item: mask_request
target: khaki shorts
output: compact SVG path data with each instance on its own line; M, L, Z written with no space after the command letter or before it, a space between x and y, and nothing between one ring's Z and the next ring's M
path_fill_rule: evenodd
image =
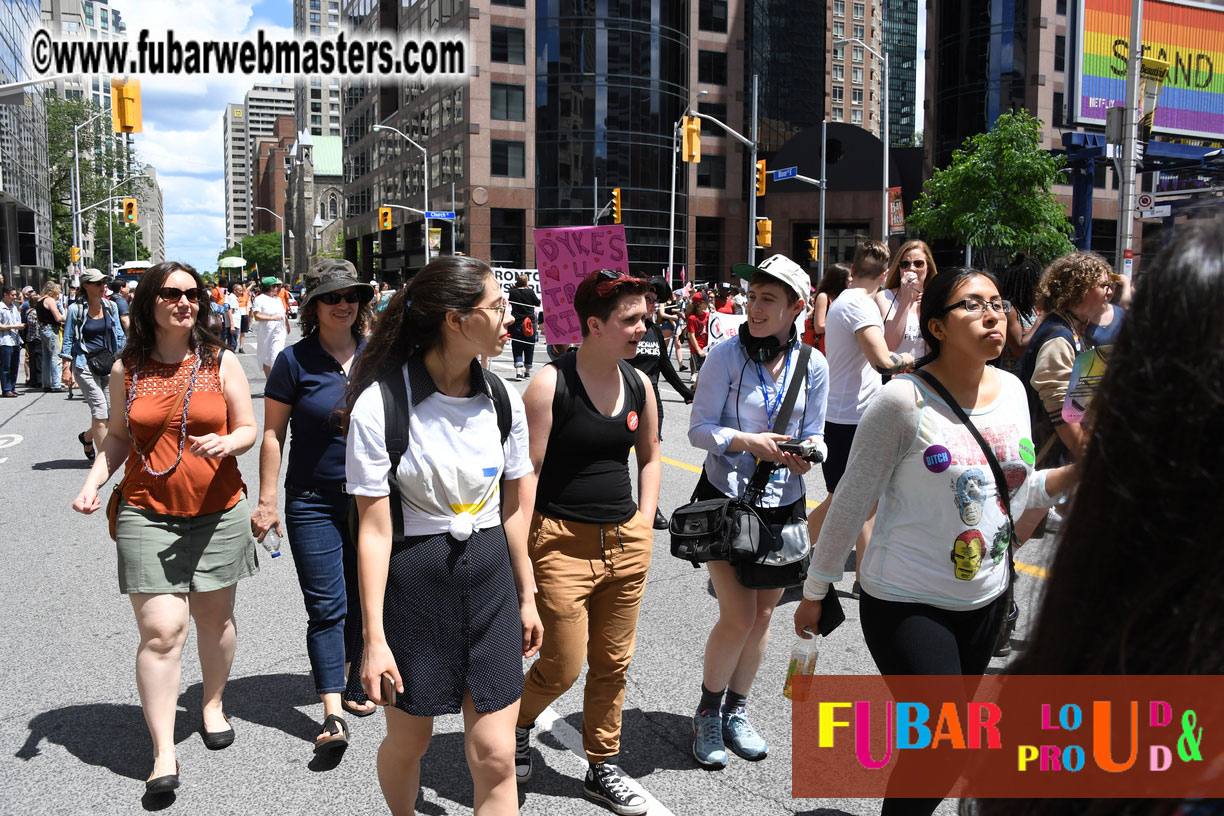
M116 524L119 586L121 593L180 593L212 591L225 588L259 572L255 544L250 528L250 509L244 497L232 507L223 511L196 517L183 517L160 514L136 508L124 502L120 505Z

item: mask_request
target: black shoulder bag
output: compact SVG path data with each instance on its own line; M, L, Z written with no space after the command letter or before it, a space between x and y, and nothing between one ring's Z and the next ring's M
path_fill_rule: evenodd
M777 561L783 557L783 550L805 549L800 558L810 558L810 542L807 536L806 521L802 525L803 548L795 536L786 536L796 547L784 548L753 506L763 493L774 467L773 462L759 462L742 496L737 498L718 498L691 502L674 510L669 527L672 556L691 562L695 568L707 561L728 561L734 564L755 562L760 557ZM801 347L795 372L771 431L777 433L784 432L790 418L801 384L806 381L807 368L812 349L805 344Z
M1018 608L1014 599L1014 589L1016 574L1014 555L1015 545L1015 525L1011 510L1009 487L1001 466L994 452L966 413L939 380L927 371L920 370L913 372L943 400L978 443L992 472L996 487L1007 518L1009 579L1006 591L1007 609L996 643L996 648L1009 642L1011 633L1014 629L1018 614Z

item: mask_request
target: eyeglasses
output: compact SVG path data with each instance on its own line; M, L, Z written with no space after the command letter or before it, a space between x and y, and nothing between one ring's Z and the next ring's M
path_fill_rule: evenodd
M317 296L318 301L330 306L338 305L342 300L350 304L355 304L361 301L361 293L354 289L343 291L335 291L322 294Z
M900 269L908 269L912 267L916 269L920 269L925 267L926 261L922 259L915 260L901 260L898 265Z
M657 304L659 300L658 296L654 294L649 293L643 296L647 303L652 305Z
M158 290L158 297L163 300L169 302L177 302L185 295L190 303L196 303L204 296L204 292L199 288L193 288L184 290L176 287L163 287Z
M471 308L476 309L494 311L499 313L499 317L504 317L505 312L508 307L509 303L506 298L502 298L498 304L494 306L475 306Z
M1106 289L1107 291L1111 291L1116 288L1118 284L1111 278L1104 281L1098 282L1097 286Z
M958 308L963 308L972 315L984 314L988 307L998 314L1006 314L1011 312L1012 304L1005 299L986 301L979 298L966 298L948 306L941 311L940 316Z

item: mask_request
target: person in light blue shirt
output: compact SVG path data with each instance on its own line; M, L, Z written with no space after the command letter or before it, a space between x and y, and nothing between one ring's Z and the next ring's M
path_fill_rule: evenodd
M689 433L690 443L707 451L703 471L693 495L696 500L742 496L760 460L777 464L757 505L766 524L804 519L806 515L804 476L813 465L796 455L779 450L778 443L790 439L823 441L829 370L824 356L813 350L804 371L797 368L801 348L795 322L803 312L810 290L809 276L792 260L777 254L756 266L738 265L735 273L750 279L746 320L737 338L727 339L710 349L694 397ZM694 757L707 768L723 768L727 762L727 747L746 760L762 760L768 752L767 742L754 731L746 712L746 700L766 647L771 616L783 590L743 587L730 562L711 561L707 564L719 604L719 617L708 638L704 659L701 698L695 719ZM786 427L771 430L793 378L805 377Z

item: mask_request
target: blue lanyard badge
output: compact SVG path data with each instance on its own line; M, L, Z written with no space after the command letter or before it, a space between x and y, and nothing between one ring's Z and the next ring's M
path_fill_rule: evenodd
M791 362L791 356L788 349L782 376L778 383L777 391L771 404L768 387L760 362L755 364L758 375L767 417L767 430L773 430L773 420L779 408L784 395ZM777 433L785 433L785 429L776 429Z

